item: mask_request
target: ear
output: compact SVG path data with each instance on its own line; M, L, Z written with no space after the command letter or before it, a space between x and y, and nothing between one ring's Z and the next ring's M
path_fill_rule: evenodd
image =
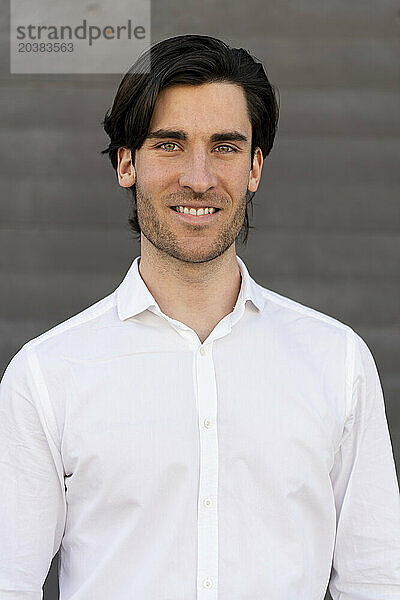
M131 156L131 150L124 147L119 147L117 153L118 162L117 171L119 184L123 187L131 187L135 183L136 177L135 169L132 163Z
M248 191L254 192L257 190L261 176L261 174L263 163L263 157L261 149L258 146L255 151L252 168L251 167L248 186Z

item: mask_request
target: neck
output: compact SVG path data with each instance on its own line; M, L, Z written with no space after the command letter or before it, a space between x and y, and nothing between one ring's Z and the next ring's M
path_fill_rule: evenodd
M145 250L142 243L141 254L139 261L139 272L144 282L164 314L183 323L194 330L203 342L220 320L233 310L240 290L241 282L241 276L234 243L224 254L206 262L198 263L186 262L161 252L152 246Z

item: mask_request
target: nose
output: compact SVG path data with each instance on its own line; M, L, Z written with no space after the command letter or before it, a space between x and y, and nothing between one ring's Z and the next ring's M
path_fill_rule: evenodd
M185 158L184 165L179 177L179 183L181 187L190 188L193 192L204 193L213 188L217 185L217 179L213 171L210 158L205 151L198 150L188 154Z

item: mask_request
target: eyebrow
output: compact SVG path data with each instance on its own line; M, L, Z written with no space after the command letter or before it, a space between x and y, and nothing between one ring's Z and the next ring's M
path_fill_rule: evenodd
M152 132L147 135L145 139L174 139L182 141L187 141L188 137L186 133L182 130L164 129L159 129ZM248 142L248 137L235 130L233 131L224 131L212 134L210 140L212 143L222 141L229 141Z

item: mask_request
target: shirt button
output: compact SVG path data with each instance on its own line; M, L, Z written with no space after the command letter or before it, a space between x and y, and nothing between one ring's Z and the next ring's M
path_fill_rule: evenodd
M213 584L212 583L211 579L209 578L205 578L203 582L203 586L206 588L211 588Z
M205 419L204 421L204 425L206 428L210 428L211 426L211 421L209 419Z
M201 345L200 349L200 353L203 357L206 353L206 350L203 345L202 347Z
M212 506L212 500L209 498L204 499L204 503L203 501L204 506L208 508Z

